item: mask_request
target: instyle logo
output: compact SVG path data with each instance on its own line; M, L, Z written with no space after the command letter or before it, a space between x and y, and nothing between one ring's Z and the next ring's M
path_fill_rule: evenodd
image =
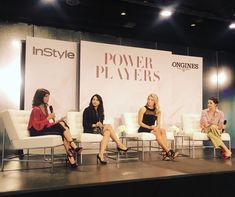
M75 57L75 53L74 53L70 51L64 50L65 51L60 51L55 49L49 48L36 48L34 45L33 47L33 55L38 55L42 56L51 57L62 59L62 58L69 59L74 59Z
M183 71L184 72L188 70L195 69L199 69L199 65L194 63L180 62L172 62L172 67L177 68Z

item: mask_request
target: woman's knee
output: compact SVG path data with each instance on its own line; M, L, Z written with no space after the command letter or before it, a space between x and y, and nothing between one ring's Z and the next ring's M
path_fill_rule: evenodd
M160 130L156 127L155 127L152 132L152 133L156 133Z
M161 127L160 131L162 135L166 135L166 130L162 128Z
M212 132L208 132L210 133L207 133L207 136L210 138L214 138L215 136Z
M59 122L59 123L65 130L63 131L69 131L69 129L63 121Z
M65 128L65 123L63 122L59 122L60 125Z
M104 127L105 130L112 130L113 129L111 125L109 124L105 124Z
M104 127L103 130L103 135L106 136L110 136L110 131L109 127Z
M159 136L159 132L156 132L158 131L154 129L151 133L154 135L155 135L156 138L160 137Z

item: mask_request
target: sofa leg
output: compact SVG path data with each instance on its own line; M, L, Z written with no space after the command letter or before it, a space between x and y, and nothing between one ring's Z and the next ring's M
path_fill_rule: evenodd
M142 161L144 161L144 141L142 141Z
M5 141L6 129L4 129L2 139L2 157L1 162L2 160L1 168L2 173L4 170L4 164L5 150Z

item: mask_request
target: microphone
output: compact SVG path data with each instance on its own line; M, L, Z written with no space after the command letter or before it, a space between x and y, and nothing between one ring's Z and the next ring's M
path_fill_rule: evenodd
M224 120L224 125L228 124L227 123L227 120ZM222 129L222 131L223 133L225 129Z
M50 112L53 113L53 108L51 104L49 107ZM53 122L55 122L55 118L52 118Z

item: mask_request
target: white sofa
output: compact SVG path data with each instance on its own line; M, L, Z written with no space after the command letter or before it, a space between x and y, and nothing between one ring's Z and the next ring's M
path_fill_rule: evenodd
M78 145L83 147L83 150L81 154L80 155L80 162L82 165L83 161L83 154L84 154L90 150L91 150L92 154L94 152L98 153L101 140L102 140L103 136L99 134L96 134L84 133L83 130L82 120L83 116L82 112L72 111L68 112L67 113L67 122L70 128L71 133L73 138L78 144ZM97 146L98 143L98 148Z
M122 123L125 125L126 129L126 136L128 141L128 138L134 137L138 140L136 141L140 141L142 145L141 149L142 151L142 160L144 160L144 150L145 142L147 142L148 143L149 151L151 151L151 147L160 149L159 148L159 146L152 146L153 141L155 144L156 142L156 136L151 133L144 132L138 133L138 127L139 129L138 120L138 114L136 113L128 112L124 112L122 115ZM166 132L167 136L167 139L171 142L171 146L173 147L174 150L175 145L175 141L174 134L171 132ZM137 148L139 148L139 146L137 143Z
M195 158L195 147L197 146L197 142L209 141L210 140L207 136L207 134L201 132L200 124L200 120L201 114L193 113L182 114L182 129L185 135L189 136L190 141L189 144L191 149L192 147L192 157ZM229 133L224 132L221 136L222 140L226 142L227 140L229 148L231 151L231 138ZM212 147L214 146L208 145L207 146L208 147ZM215 155L215 148L214 150L214 157ZM199 145L204 146L202 143Z
M70 128L70 131L74 140L75 140L78 145L83 147L83 151L80 155L80 164L84 163L83 162L83 155L91 153L91 154L100 152L99 151L101 139L102 141L103 136L100 134L83 133L83 112L74 111L70 111L68 112L67 113L67 122ZM110 141L108 145L108 149L106 149L107 156L108 158L118 160L119 154L115 149L116 149L116 145L112 140L110 137ZM103 123L106 124L111 124L113 127L112 123L112 120L107 120ZM119 138L118 133L117 136Z
M54 148L61 146L63 143L61 137L62 136L51 135L32 137L29 136L29 133L27 129L28 121L29 121L30 111L25 110L7 109L9 110L2 111L0 114L1 120L2 118L4 128L2 142L3 146L2 151L2 165L1 169L3 172L4 168L4 165L5 161L19 161L26 162L24 161L31 162L29 161L38 162L46 162L51 164L51 172L53 172L54 160ZM27 151L27 155L29 155L29 150L32 149L41 149L50 148L51 152L51 159L49 160L31 160L30 157L27 157L27 160L16 160L5 157L5 154L6 134L8 135L12 148L17 150L20 149L26 149Z

